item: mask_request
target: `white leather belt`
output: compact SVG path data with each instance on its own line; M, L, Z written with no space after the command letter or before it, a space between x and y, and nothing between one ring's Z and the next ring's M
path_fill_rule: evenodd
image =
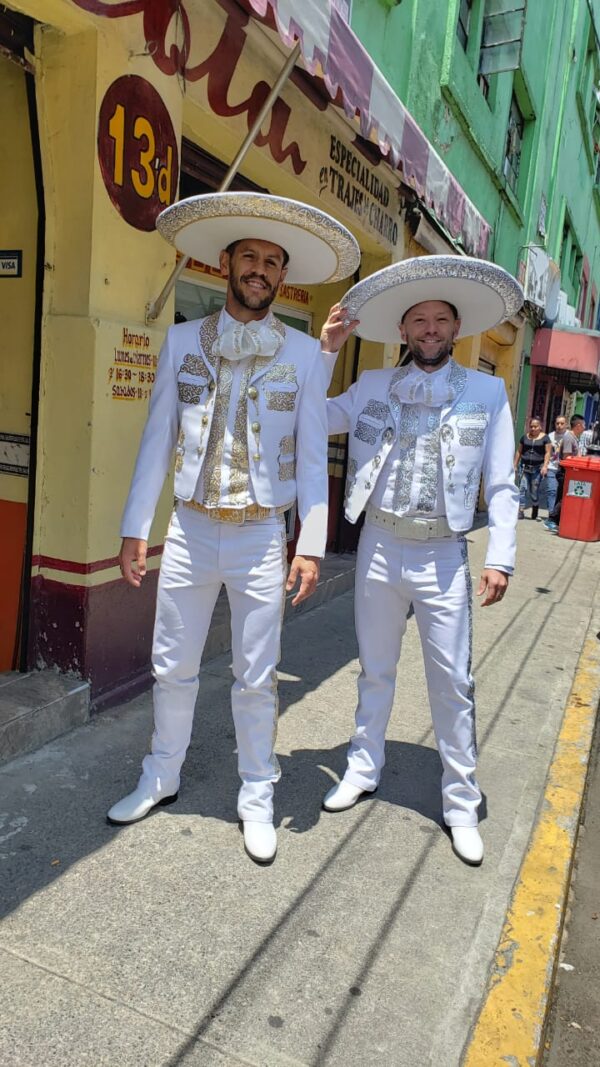
M451 529L445 517L428 518L412 517L400 517L383 510L369 506L366 512L366 518L368 522L389 531L399 538L419 540L426 540L436 538L450 537L455 535Z

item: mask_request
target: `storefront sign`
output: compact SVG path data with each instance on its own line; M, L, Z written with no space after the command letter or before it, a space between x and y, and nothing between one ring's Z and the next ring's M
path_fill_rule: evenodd
M0 250L0 277L18 278L22 276L22 250Z
M326 189L338 201L354 212L364 226L377 232L388 244L395 245L398 239L398 222L387 210L392 205L398 215L397 199L383 180L373 172L360 156L334 134L330 135L329 162L321 167L319 178L321 195Z
M136 75L119 77L107 90L100 109L98 132L98 155L104 182L111 200L126 221L139 230L154 231L156 215L176 199L178 183L178 153L176 137L168 111L158 92L150 82Z
M103 0L74 0L80 7L102 17L119 19L141 14L146 48L161 73L183 79L188 100L225 124L228 137L236 130L240 138L252 127L281 65L281 52L264 48L264 42L253 36L250 16L228 0L200 4L161 0L133 0L129 3L110 4ZM366 233L371 233L379 246L395 247L398 241L399 207L389 166L374 167L360 151L358 143L351 147L330 132L346 125L335 107L316 94L306 79L291 80L273 106L254 142L257 148L266 148L273 161L301 180L304 187L325 201L339 219L352 225L359 221ZM114 156L121 118L114 116L114 106L103 105L103 126L110 196L114 196ZM132 148L139 153L138 143Z
M123 327L118 345L115 345L113 363L108 369L108 382L112 399L120 401L148 401L155 379L159 356L151 348L151 338L147 333Z
M29 475L30 436L26 435L0 432L0 472L25 477Z

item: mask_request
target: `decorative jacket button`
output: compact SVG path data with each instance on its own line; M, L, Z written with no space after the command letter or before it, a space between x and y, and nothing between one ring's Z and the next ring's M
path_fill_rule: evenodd
M208 387L210 392L214 391L216 387L216 384L214 380L211 380Z
M253 458L254 461L258 462L260 459L260 455L257 451L257 453L254 453Z
M202 416L202 425L206 426L208 424L209 420L209 418L207 414L206 414Z
M256 421L251 424L251 428L253 433L257 433L260 431L261 427L259 422Z
M250 386L247 391L247 394L250 399L254 400L256 399L258 395L258 391L256 387L252 386Z

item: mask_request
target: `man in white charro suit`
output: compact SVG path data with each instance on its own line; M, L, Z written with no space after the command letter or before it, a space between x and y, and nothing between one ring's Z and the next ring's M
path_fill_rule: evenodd
M326 541L327 492L326 352L336 351L348 335L337 306L323 329L322 344L280 322L270 308L282 280L311 285L344 278L358 267L359 249L351 234L330 217L301 203L261 194L221 193L182 200L159 215L156 227L184 253L219 268L228 281L225 307L220 313L170 327L162 350L155 386L122 523L121 570L128 583L138 587L144 575L147 543L156 505L175 449L175 508L165 542L159 579L152 659L154 678L154 733L136 790L109 809L108 820L120 824L138 821L158 805L176 800L181 770L191 733L200 661L217 595L225 583L231 607L233 674L232 705L241 782L238 805L246 850L256 862L271 862L277 849L273 820L273 786L281 774L274 751L277 717L277 675L287 571L287 550L284 513L297 499L301 529L286 588L301 584L293 604L314 592Z
M421 639L434 729L443 768L442 783L443 818L451 833L454 851L467 863L478 866L484 857L477 812L482 797L476 776L475 704L471 664L472 638L472 590L465 536L471 525L482 476L489 517L489 545L478 591L485 606L501 601L514 568L518 498L512 465L515 433L503 380L463 367L451 358L455 338L480 333L517 313L523 300L519 285L504 270L487 262L451 256L425 256L392 265L359 283L341 300L348 321L359 319L357 334L370 340L406 343L413 360L402 368L365 371L346 393L328 402L329 433L349 433L349 458L344 514L353 524L366 511L357 557L355 613L361 668L356 729L350 745L346 775L323 799L326 811L342 811L377 787L384 762L385 733L393 702L397 666L409 608L412 603Z

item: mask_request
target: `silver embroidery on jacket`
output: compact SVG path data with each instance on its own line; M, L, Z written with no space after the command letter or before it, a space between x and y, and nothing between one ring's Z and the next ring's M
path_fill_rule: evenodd
M432 409L427 418L427 426L428 432L424 440L421 477L417 507L417 511L431 512L436 505L438 481L438 469L440 453L440 442L439 429L441 413L441 409Z
M374 399L370 399L358 416L356 427L354 431L354 436L365 443L372 445L376 444L378 438L383 432L387 420L390 414L389 404Z
M357 460L351 457L348 461L346 481L345 492L345 501L348 501L355 487L357 479L358 467Z
M475 504L475 497L477 488L476 471L476 467L471 467L468 471L466 476L464 488L464 499L465 509L468 511L474 508Z

